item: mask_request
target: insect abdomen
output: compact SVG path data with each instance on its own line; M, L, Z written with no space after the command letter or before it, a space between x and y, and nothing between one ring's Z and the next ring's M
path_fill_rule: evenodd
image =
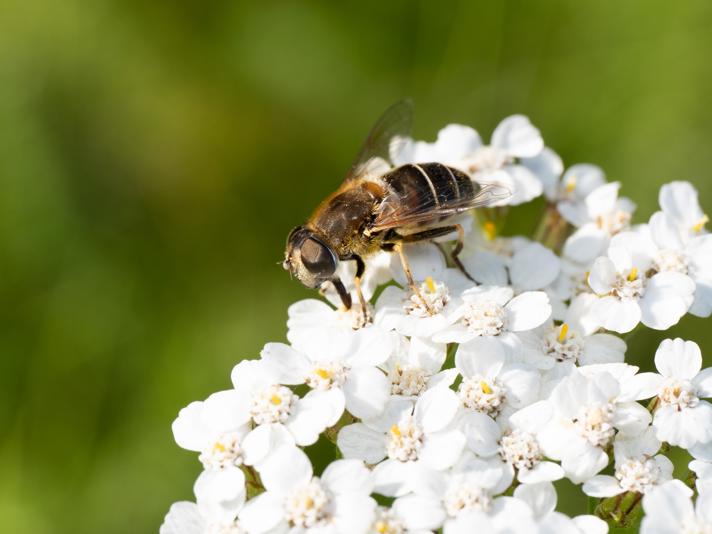
M466 204L473 198L476 193L477 185L463 172L439 163L421 163L419 164L407 164L397 168L385 174L382 178L392 192L398 196L400 201L414 208L410 213L424 212Z

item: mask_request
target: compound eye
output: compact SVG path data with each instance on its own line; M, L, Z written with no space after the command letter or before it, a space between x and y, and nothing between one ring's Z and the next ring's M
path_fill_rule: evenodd
M301 247L301 258L302 262L308 271L321 277L329 277L336 271L336 258L332 251L325 245L311 238L307 238L303 243Z

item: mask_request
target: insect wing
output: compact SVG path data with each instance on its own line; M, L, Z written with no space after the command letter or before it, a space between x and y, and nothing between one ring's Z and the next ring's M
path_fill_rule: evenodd
M408 202L408 199L398 195L387 196L380 205L370 231L374 232L412 225L426 225L469 210L475 208L492 206L511 196L511 192L505 187L495 184L480 185L479 191L471 198L463 201L456 201L438 206L430 197L420 202Z
M398 152L401 146L408 142L411 130L413 105L411 100L402 100L389 107L378 120L370 132L344 180L345 182L372 174L380 174L390 168L390 154Z

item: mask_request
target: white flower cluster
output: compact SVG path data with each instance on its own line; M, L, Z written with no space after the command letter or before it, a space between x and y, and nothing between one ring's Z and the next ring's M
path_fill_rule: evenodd
M660 331L673 326L687 313L707 318L712 312L712 238L692 184L673 181L659 191L660 208L646 224L631 225L634 206L595 165L577 164L566 170L525 116L511 116L497 127L488 146L472 128L452 124L441 130L435 143L409 142L392 158L395 163L437 161L465 170L479 183L501 183L514 193L468 229L461 261L476 283L448 264L443 252L451 243L416 243L405 247L419 291L408 286L397 256L382 252L369 259L362 286L371 307L366 321L359 306L346 310L311 298L289 307L287 343L267 343L259 359L241 361L232 372L233 387L183 408L172 426L178 446L197 452L203 469L194 487L196 501L173 504L160 530L161 534L236 533L459 533L482 532L604 533L610 524L624 526L643 508L642 533L712 533L712 403L712 369L702 369L701 351L693 341L663 340L654 356L655 374L625 363L626 343L621 336L641 324ZM497 236L503 212L543 194L547 197L543 221L533 238ZM598 503L595 515L568 516L556 511L557 495L553 482L565 477ZM685 448L694 458L687 483L674 479L669 447ZM333 452L333 461L318 474L311 465L317 441ZM351 266L342 266L342 280L348 281Z

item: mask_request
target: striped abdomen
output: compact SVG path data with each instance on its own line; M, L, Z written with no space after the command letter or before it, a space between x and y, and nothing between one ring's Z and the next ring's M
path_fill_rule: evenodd
M391 171L382 176L381 180L388 189L388 194L375 223L376 227L395 226L399 219L405 224L412 224L434 222L469 206L480 188L468 175L463 172L439 163L420 163L418 164L406 164Z

